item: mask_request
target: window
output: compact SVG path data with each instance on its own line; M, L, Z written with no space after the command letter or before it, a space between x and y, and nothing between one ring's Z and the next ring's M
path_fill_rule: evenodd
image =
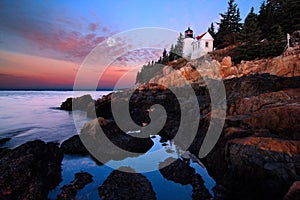
M205 42L205 47L209 48L207 47L209 47L209 42Z

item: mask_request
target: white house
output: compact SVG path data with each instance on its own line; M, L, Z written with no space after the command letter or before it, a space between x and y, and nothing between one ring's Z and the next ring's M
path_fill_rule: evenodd
M208 53L209 52L213 51L213 43L214 39L213 38L209 32L206 32L202 34L195 37L194 37L193 32L190 28L189 26L188 28L185 32L185 35L183 49L183 57L187 59L195 59L200 57Z

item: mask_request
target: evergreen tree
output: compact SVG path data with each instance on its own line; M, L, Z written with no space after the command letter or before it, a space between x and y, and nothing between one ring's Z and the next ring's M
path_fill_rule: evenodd
M291 15L286 19L289 19L290 24L289 27L290 29L285 30L290 33L293 33L295 31L300 30L300 1L298 0L287 0L286 5L287 3L287 10L284 12Z
M135 84L142 82L141 81L141 73L139 72L137 72L136 80Z
M208 31L211 35L214 39L216 32L215 34L215 30L214 23L211 23L211 25L208 29Z
M166 50L164 47L163 56L162 58L163 60L162 64L167 64L169 60L169 55L168 55Z
M285 35L282 31L282 29L280 25L278 24L276 24L271 27L270 36L269 34L268 39L272 41L273 42L281 42L284 38L285 40Z
M165 48L164 47L163 54L163 58L166 58L167 56L167 52Z
M170 48L169 55L169 61L173 61L174 59L174 45L172 44Z
M255 43L259 40L260 36L260 32L261 34L258 24L258 18L257 14L254 13L254 7L252 7L250 12L247 16L245 20L243 28L239 38L242 42L251 43Z
M284 36L288 33L292 33L295 31L300 29L300 0L268 0L262 4L260 10L258 18L259 27L262 32L261 39L266 39L264 38L270 39L270 38L274 40L276 37L279 41L282 33ZM280 35L275 36L277 32Z
M242 29L243 25L241 22L240 11L238 7L236 10L236 12L234 12L234 14L232 18L232 27L231 32L238 33L240 33ZM235 5L237 6L236 3Z
M236 43L237 41L238 34L240 33L242 27L239 8L238 10L237 5L234 0L229 0L228 5L227 12L223 13L220 14L222 19L221 19L220 23L216 23L219 25L219 29L216 35L216 45L219 49L220 48Z
M258 23L259 29L260 29L262 33L260 37L260 39L262 39L266 38L267 34L268 34L270 25L269 26L270 20L269 22L270 17L270 13L271 12L267 11L267 8L265 2L263 2L260 7L260 9L258 17Z
M282 28L282 31L285 33L291 33L297 30L300 30L300 1L298 0L283 0L276 3L279 5L278 11L277 9L275 13L277 15L275 16L278 23Z
M182 57L183 53L184 38L182 33L180 31L180 34L178 38L177 42L174 48L175 57L174 55L174 57L178 58Z

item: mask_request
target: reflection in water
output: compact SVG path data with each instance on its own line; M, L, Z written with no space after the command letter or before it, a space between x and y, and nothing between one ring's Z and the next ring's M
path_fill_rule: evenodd
M193 189L193 199L209 199L211 196L209 192L205 186L204 187L204 182L199 174L196 173L195 169L191 167L189 162L185 157L185 161L184 161L180 159L169 158L159 164L161 169L159 170L163 176L167 179L183 185L187 185L188 184L192 185Z
M171 165L173 169L169 168L166 173L173 172L177 177L169 178L158 170L141 174L148 179L151 184L157 199L172 199L176 200L187 199L191 199L191 196L200 197L195 199L201 199L202 197L209 196L207 193L208 190L212 196L212 189L215 185L214 181L208 174L205 168L204 168L192 158L188 165L181 159L183 155L187 155L182 150L171 141L167 141L168 146L163 146L160 142L160 136L151 137L154 143L152 147L147 153L160 150L161 155L159 161L155 159L147 160L147 154L142 155L144 162L142 163L135 161L139 158L131 157L118 161L108 161L113 163L117 166L133 166L139 169L151 162L155 162L157 169L159 169L159 165L168 159L177 160ZM63 181L56 188L49 193L49 199L56 199L56 197L61 191L61 187L73 180L74 174L80 171L86 171L93 175L94 182L89 184L77 193L76 199L100 199L98 189L108 178L114 169L111 168L106 165L97 165L93 159L89 157L71 156L65 156L63 163L63 173L62 171ZM136 162L136 165L132 165L132 162ZM137 171L133 167L131 170ZM188 180L188 182L182 182ZM191 158L193 157L189 154Z
M39 139L48 142L56 142L60 143L77 133L74 123L72 114L77 116L76 119L80 118L82 125L91 119L86 119L86 113L80 111L68 112L52 108L57 107L68 97L73 96L72 91L0 91L0 104L1 120L0 127L1 131L0 136L2 139L8 137L12 138L1 147L13 148L28 141ZM55 199L61 192L61 187L69 184L74 179L74 175L81 171L86 171L92 175L94 181L88 184L82 189L77 192L76 199L99 199L98 189L112 172L114 170L106 165L99 166L91 157L73 156L65 155L62 164L62 182L48 194L49 199ZM141 169L156 167L158 169L159 163L163 162L170 157L176 159L181 158L183 151L172 141L162 140L159 136L151 138L154 144L148 152L140 156L141 160L137 162L137 158L128 158L118 161L109 161L112 166L120 167L121 166L130 166L137 172ZM191 195L196 188L190 184L182 185L174 182L163 177L159 170L150 172L142 173L150 182L157 199L170 199L174 200L191 199ZM212 189L215 184L214 180L209 176L206 170L198 163L191 160L189 166L193 168L198 178L194 178L194 182L199 182L199 187L203 188L202 178L205 186L212 195ZM109 92L97 92L97 95L92 95L95 99ZM150 156L155 152L159 152L154 157ZM162 146L163 142L167 146Z

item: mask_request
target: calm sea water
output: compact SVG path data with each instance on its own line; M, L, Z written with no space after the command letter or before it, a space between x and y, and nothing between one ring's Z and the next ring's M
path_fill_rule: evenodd
M86 113L81 111L76 111L70 112L57 109L66 98L73 96L73 91L0 91L0 138L10 137L13 138L1 147L13 148L29 141L40 139L47 142L56 142L60 143L74 135L77 134L72 115L76 115L77 123L83 124L91 119L86 118ZM55 199L60 192L63 185L68 184L74 179L74 174L81 171L86 171L93 175L94 181L78 192L76 199L100 199L98 195L98 188L106 179L114 169L105 165L101 166L97 165L90 157L72 156L66 155L63 160L62 167L62 182L54 189L49 194L49 199ZM191 185L182 185L165 179L158 170L150 172L143 173L151 183L156 195L157 199L191 199L192 189ZM153 138L154 146L148 151L151 152L161 150L160 160L155 159L155 162L161 162L169 157L180 158L182 152L178 146L174 145L172 141L168 141L167 146L163 146L160 142L159 136ZM205 187L212 193L212 189L215 185L215 181L210 177L205 168L200 165L196 162L191 162L191 166L201 175L205 183ZM109 166L118 166L122 165L126 166L137 161L136 158L128 158L121 161L110 161ZM91 93L82 91L82 95L90 93L94 99L98 98L109 93L108 91L99 91ZM149 161L146 154L144 159ZM143 165L142 162L137 165Z

